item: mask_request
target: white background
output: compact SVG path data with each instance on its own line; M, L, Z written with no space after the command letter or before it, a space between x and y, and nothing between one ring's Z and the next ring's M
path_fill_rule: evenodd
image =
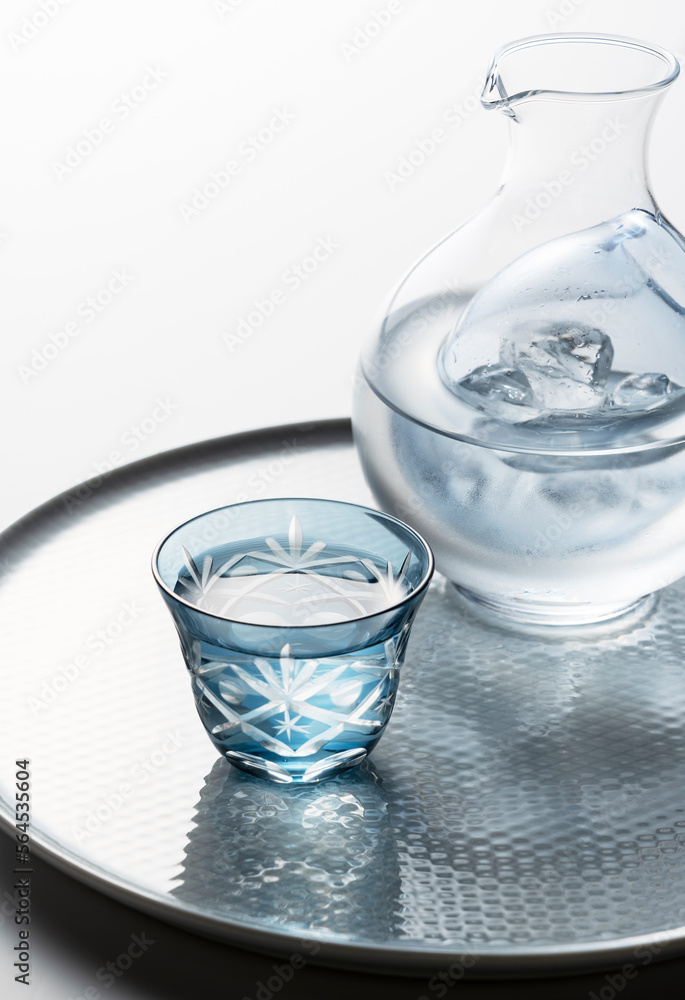
M0 239L4 480L0 501L0 525L6 525L52 495L96 473L114 451L117 464L183 444L261 426L349 414L352 379L358 348L393 286L417 257L489 199L498 183L508 136L504 117L474 107L493 50L514 38L549 31L606 31L636 36L677 50L685 49L685 19L676 0L545 0L462 2L443 0L397 0L386 28L364 27L387 3L364 0L225 0L43 0L54 16L43 16L38 0L3 0L0 16L0 128L2 188ZM659 114L652 145L653 183L662 208L676 225L685 228L685 197L682 186L685 80L669 94ZM385 176L414 145L442 125L448 137L411 177L393 188ZM232 158L241 171L187 222L181 209ZM329 236L338 246L296 290L282 276ZM244 342L225 343L255 305L280 289L284 299ZM117 268L131 275L127 286L91 320L83 302L104 287ZM276 108L294 119L250 160L241 143L268 125ZM83 132L92 134L106 117L113 127L89 153ZM79 332L58 350L50 341L68 322L77 323ZM464 109L459 127L445 125L443 115L456 103ZM176 408L161 421L158 397ZM87 151L80 161L67 157L69 146ZM35 352L51 354L40 371Z
M679 52L685 51L685 18L680 0L479 0L395 0L391 22L381 30L365 27L388 0L226 0L71 0L44 18L39 0L3 0L0 10L0 243L2 359L0 370L3 456L0 527L92 474L116 453L116 465L183 444L262 426L349 414L351 382L360 345L392 288L417 257L489 199L497 185L506 149L505 121L474 106L492 51L514 38L551 31L601 31L636 36ZM653 188L664 212L678 228L685 229L684 154L685 78L676 84L659 113L651 148ZM18 989L17 994L66 999L71 989L92 981L93 959L77 949L64 951L38 993ZM392 189L386 174L456 106L464 108L461 123L413 175ZM188 222L180 209L232 158L241 171ZM339 245L296 290L287 285L283 274L310 254L321 238ZM285 298L246 340L227 345L241 318L279 289ZM293 121L250 161L240 151L245 140L267 126L278 108ZM83 304L122 269L132 278L90 323ZM67 171L57 165L106 117L113 125L100 143ZM39 370L30 366L70 321L80 330ZM130 975L111 995L150 996ZM127 93L136 106L125 113L120 102ZM59 0L43 0L51 11Z

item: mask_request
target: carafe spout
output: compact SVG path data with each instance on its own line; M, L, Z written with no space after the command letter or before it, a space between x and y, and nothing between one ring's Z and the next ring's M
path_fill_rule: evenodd
M506 46L496 53L489 68L481 97L482 104L487 109L497 108L510 117L516 118L519 106L532 100L565 101L590 101L629 100L664 91L673 83L679 73L679 63L671 53L661 48L618 36L579 34L568 34L531 36Z

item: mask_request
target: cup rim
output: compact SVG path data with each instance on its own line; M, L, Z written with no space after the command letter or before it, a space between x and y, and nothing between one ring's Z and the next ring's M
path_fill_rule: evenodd
M200 513L178 524L166 533L155 546L151 559L152 574L160 590L175 602L188 608L196 613L221 622L257 630L303 630L307 631L336 628L379 617L399 609L422 594L427 588L435 571L435 559L431 547L421 534L405 522L383 511L363 505L341 500L313 497L276 497L258 499L223 505ZM427 567L418 585L401 600L381 610L340 621L310 625L304 624L290 624L278 625L247 622L201 609L172 591L163 580L158 568L158 559L164 545L176 532L200 518L223 511L269 503L289 501L336 505L352 508L374 515L401 526L415 537L426 552L428 559Z

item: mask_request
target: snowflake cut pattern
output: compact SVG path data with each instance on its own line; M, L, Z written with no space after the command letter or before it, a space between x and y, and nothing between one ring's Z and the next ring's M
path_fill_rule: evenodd
M212 727L212 735L224 740L241 733L257 742L267 750L284 757L306 757L319 751L346 730L371 735L384 726L390 701L387 697L388 681L394 674L392 668L388 669L367 695L348 713L312 704L310 699L333 692L341 675L349 668L355 671L363 670L365 665L359 662L346 663L316 671L322 665L319 659L295 660L291 646L287 644L282 647L276 667L267 658L255 657L253 671L235 663L225 663L221 665L227 675L219 681L220 698L206 683L206 678L213 676L215 663L211 661L196 669L194 680L197 690L227 720ZM320 730L299 746L293 747L278 737L290 740L293 733L308 735L313 727ZM262 704L241 713L236 706L245 700L246 695L262 698Z
M187 590L189 599L199 608L228 618L246 598L269 611L269 619L258 623L281 625L296 624L314 625L342 621L377 613L398 603L406 596L409 589L406 573L412 556L408 551L397 574L389 561L383 571L370 558L351 555L325 555L326 542L319 540L304 548L302 527L298 518L293 516L289 525L287 550L274 536L264 538L264 549L235 554L215 569L212 555L205 556L200 568L191 554L183 547L187 578L179 577L179 583ZM348 564L340 576L325 574L322 569ZM262 573L250 560L271 565L272 569ZM290 577L279 591L274 584L283 577ZM341 601L347 610L340 612ZM293 621L293 613L300 615Z

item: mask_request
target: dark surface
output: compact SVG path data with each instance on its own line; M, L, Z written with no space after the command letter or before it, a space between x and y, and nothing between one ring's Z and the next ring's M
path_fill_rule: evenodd
M553 979L506 981L460 981L442 991L442 985L427 979L368 975L307 965L277 990L269 990L267 983L277 987L273 966L283 966L282 960L240 950L197 937L122 905L69 878L42 861L36 859L31 932L34 949L33 982L27 991L14 986L9 968L5 967L0 975L0 994L3 999L21 995L37 1000L78 999L89 986L106 996L175 1000L195 1000L206 995L229 999L271 1000L269 993L285 1000L368 998L379 1000L411 1000L462 997L484 1000L507 997L531 1000L589 1000L593 994L607 1000L619 995L625 999L679 997L685 972L685 958L642 965L643 959L636 959L636 975L613 993L606 973ZM127 948L132 933L143 934L155 944L109 987L95 973ZM1 886L2 895L11 888L12 852L10 839L4 833L0 836ZM5 918L0 932L10 940L15 936L12 924Z

